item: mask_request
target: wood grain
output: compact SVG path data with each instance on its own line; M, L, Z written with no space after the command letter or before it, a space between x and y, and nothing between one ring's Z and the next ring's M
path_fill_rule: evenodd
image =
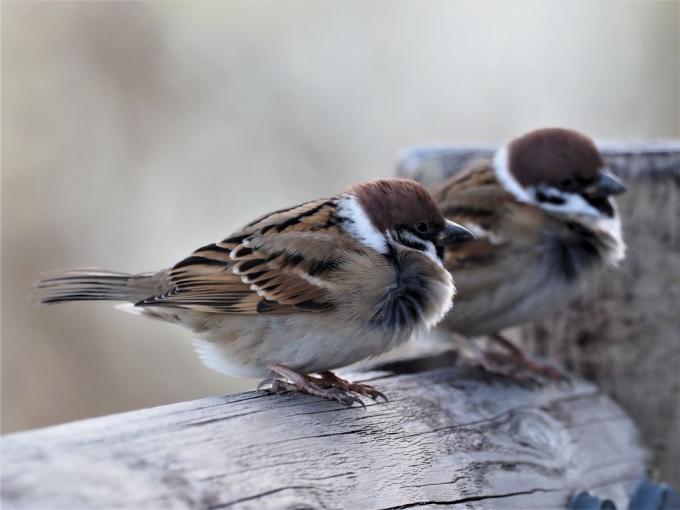
M611 142L599 144L609 167L626 181L629 191L618 199L625 239L628 246L627 257L619 270L602 274L590 281L587 291L563 310L540 323L525 326L521 332L521 339L529 350L562 364L575 373L590 379L622 405L640 427L644 443L654 452L653 465L660 478L680 486L680 141L641 142ZM475 160L489 158L493 152L493 147L440 146L416 148L404 153L398 173L421 181L435 187L460 168Z
M587 490L626 506L627 495L635 481L644 474L645 460L634 425L620 407L589 383L579 380L541 387L523 386L473 369L455 366L455 355L435 358L395 362L359 376L374 383L391 398L390 402L349 409L310 396L251 393L209 398L10 435L3 438L2 508L74 508L331 509L356 508L380 510L408 508L563 508L576 491Z

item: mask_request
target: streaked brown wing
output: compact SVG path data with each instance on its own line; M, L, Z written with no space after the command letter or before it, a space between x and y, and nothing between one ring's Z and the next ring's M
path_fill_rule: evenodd
M335 210L335 199L319 199L300 204L296 206L275 211L262 216L250 223L230 238L237 238L241 235L250 235L257 234L262 235L274 233L314 231L341 232ZM221 243L232 244L229 238Z
M478 239L446 249L444 261L445 267L452 273L458 292L459 299L492 291L505 282L520 268L516 260L526 260L540 244L539 238L542 234L541 222L546 221L545 215L536 208L518 201L499 184L489 164L471 168L457 174L438 189L434 195L444 215L449 219L465 226L474 232Z
M480 165L460 172L444 183L441 187L434 191L433 195L444 216L451 220L471 227L478 236L490 231L501 221L504 210L504 205L513 198L500 186L496 179L492 168L488 165Z
M288 313L299 310L322 311L333 307L328 284L324 279L328 272L341 270L343 250L355 243L339 229L334 203L329 200L318 200L266 215L221 241L198 249L189 257L175 265L169 273L170 287L165 293L140 301L137 306L164 306L220 313Z

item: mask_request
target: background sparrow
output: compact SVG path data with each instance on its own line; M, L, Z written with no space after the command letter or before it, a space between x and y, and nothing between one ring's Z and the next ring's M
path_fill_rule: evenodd
M414 333L438 323L451 306L454 289L451 276L442 265L443 246L465 242L473 237L465 228L445 219L427 191L415 181L396 179L362 183L337 196L304 203L264 215L219 242L198 249L170 269L148 274L131 274L94 270L76 270L44 278L33 287L40 304L90 300L123 300L125 310L185 326L192 331L199 356L207 366L227 374L249 377L267 376L272 372L283 378L266 379L275 391L294 389L349 404L360 400L349 392L375 397L383 395L370 386L349 383L329 371L384 352L406 342Z
M515 346L498 333L504 328L541 319L570 300L591 271L617 265L624 257L625 249L616 205L611 196L625 192L624 184L604 169L603 160L591 139L575 131L564 129L540 129L517 138L496 153L493 162L479 165L456 174L433 194L445 217L465 225L478 239L464 245L446 248L445 265L455 276L457 291L455 308L446 316L445 327L464 336L468 345L476 349L482 364L493 371L527 377L537 373L557 378L560 373L548 366L531 361ZM481 352L466 338L479 335L488 335L508 351L508 356L492 351Z

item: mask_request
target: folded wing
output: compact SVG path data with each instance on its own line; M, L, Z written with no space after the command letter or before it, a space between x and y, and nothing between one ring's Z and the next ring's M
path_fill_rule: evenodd
M248 225L244 229L221 241L198 249L192 255L176 264L169 272L169 289L161 294L141 300L136 306L163 306L217 313L290 313L296 311L320 312L333 308L333 280L344 268L347 253L361 249L339 228L334 202L327 200L319 200L269 214Z

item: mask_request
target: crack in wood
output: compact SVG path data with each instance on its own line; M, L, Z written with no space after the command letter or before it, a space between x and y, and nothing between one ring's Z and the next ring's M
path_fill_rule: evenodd
M236 471L222 473L206 477L199 478L200 481L210 481L223 478L230 477L261 470L278 468L284 466L304 464L308 463L310 461L306 460L273 463L249 468L247 469Z
M327 476L321 477L307 477L308 480L320 481L334 478L345 477L352 477L356 475L357 474L353 471L348 471L350 472L346 472Z
M285 491L290 490L308 490L317 491L319 490L327 492L329 491L316 486L289 486L270 490L265 492L242 498L223 503L214 504L207 507L207 510L217 510L230 507L243 502L255 500Z
M411 488L419 488L431 486L450 485L455 485L458 481L463 480L466 478L463 476L459 476L449 481L443 482L429 483L425 484L407 485L404 487Z
M361 409L355 406L351 407L341 406L343 407L339 407L331 409L326 409L315 411L301 413L297 413L290 416L298 416L319 414L343 412L344 411ZM399 400L391 400L388 402L370 402L365 403L367 411L369 408L399 402ZM365 418L366 417L361 417L357 419Z
M320 434L312 436L305 436L292 438L279 441L271 442L267 443L263 443L257 446L271 446L279 444L283 444L298 441L312 439L323 438L336 436L351 435L357 434L363 432L367 431L364 429L358 429L354 430L348 431L324 434Z
M538 488L529 490L502 494L485 495L477 496L472 496L450 500L443 501L437 500L421 501L409 503L402 505L387 507L383 507L375 510L401 510L423 506L428 506L455 505L472 502L506 498L510 497L528 495L539 493L544 493L563 492L565 489L544 489Z

